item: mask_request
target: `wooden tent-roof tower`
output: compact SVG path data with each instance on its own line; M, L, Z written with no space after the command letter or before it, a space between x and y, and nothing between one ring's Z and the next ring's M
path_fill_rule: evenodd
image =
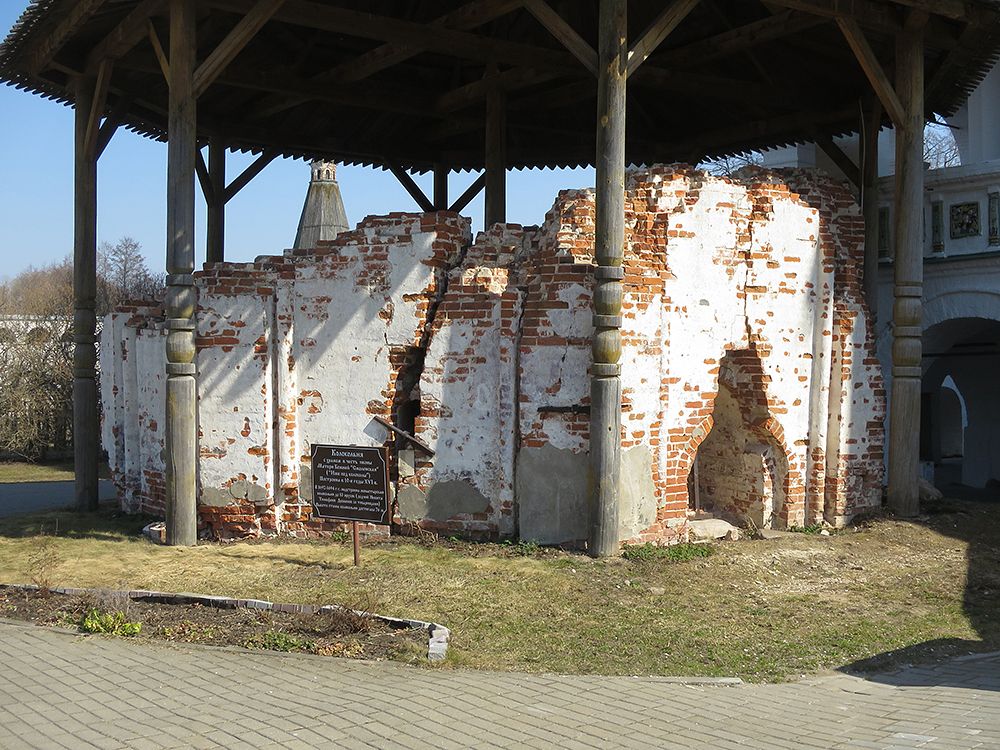
M168 539L177 545L195 542L196 444L194 347L194 206L196 175L209 204L209 259L222 260L225 203L274 157L287 156L380 166L394 171L423 209L460 208L485 186L487 223L504 220L506 169L596 165L597 213L590 456L596 513L590 549L600 555L616 552L620 406L619 368L625 165L701 159L808 140L822 145L861 187L867 216L874 179L871 155L856 166L834 146L833 136L862 130L866 144L884 123L897 127L896 291L889 495L896 510L911 514L916 509L920 387L922 129L928 115L953 113L993 65L1000 47L1000 4L991 0L347 0L34 0L0 48L0 80L76 107L76 355L74 396L78 500L84 506L96 506L97 412L94 353L96 160L119 126L168 143L167 327L168 381ZM446 175L453 170L484 170L465 194L449 204ZM226 184L225 149L259 153L257 163ZM425 197L407 173L434 171L435 195Z

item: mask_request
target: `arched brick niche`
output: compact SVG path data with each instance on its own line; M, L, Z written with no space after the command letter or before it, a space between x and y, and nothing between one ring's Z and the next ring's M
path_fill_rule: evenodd
M704 405L712 411L692 429L677 460L672 484L676 493L681 493L689 517L719 517L739 525L752 524L759 527L784 528L800 516L804 490L799 460L786 444L782 427L770 412L771 397L767 393L768 376L764 373L756 347L727 351L718 365L717 392L707 395Z

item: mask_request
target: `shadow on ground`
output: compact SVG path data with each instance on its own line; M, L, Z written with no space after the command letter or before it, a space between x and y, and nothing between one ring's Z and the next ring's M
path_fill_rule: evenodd
M39 513L70 508L75 502L73 480L66 481L33 481L0 483L0 518L8 517L28 513ZM114 501L116 496L113 484L108 480L102 479L99 484L99 494L101 501Z
M99 512L93 513L80 513L70 510L20 514L0 518L0 537L21 538L43 535L61 536L70 538L122 542L139 537L144 526L156 519L145 515L127 514L119 510L116 501L102 501Z
M967 566L966 586L963 598L963 612L982 640L937 639L881 654L844 666L841 671L861 674L876 682L900 686L957 686L1000 691L1000 677L996 659L984 658L984 653L1000 650L1000 622L996 616L1000 594L1000 491L952 485L945 489L946 499L923 503L917 522L940 534L960 540L967 544L966 560ZM906 665L895 671L887 671L901 664Z

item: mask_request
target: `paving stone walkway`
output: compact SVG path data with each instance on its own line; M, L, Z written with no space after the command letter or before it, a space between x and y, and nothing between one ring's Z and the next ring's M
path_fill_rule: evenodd
M130 642L0 621L0 748L271 748L586 748L620 747L802 750L927 748L931 750L1000 749L1000 654L963 658L933 667L913 668L868 680L836 673L782 685L682 684L668 679L555 676L433 670L315 657Z

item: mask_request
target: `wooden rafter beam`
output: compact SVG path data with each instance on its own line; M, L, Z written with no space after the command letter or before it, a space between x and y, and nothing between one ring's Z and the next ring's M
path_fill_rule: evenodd
M448 210L454 212L459 213L485 188L486 180L485 170L451 205Z
M857 22L852 19L843 17L836 20L861 67L894 124L901 126L905 121L905 110L890 80Z
M392 44L414 45L443 54L494 63L501 62L538 71L539 81L544 82L560 75L577 76L581 73L579 61L568 52L487 37L388 17L365 14L303 0L287 0L274 18L295 25L356 36L380 39ZM647 63L634 81L639 85L654 85L678 92L703 94L718 90L723 98L734 94L743 101L755 97L775 98L773 89L750 81L650 67ZM345 96L346 91L333 86L326 80L315 80L292 87L273 88L271 84L255 85L267 79L278 80L271 73L249 74L238 71L241 86L270 91L277 96L268 97L250 117L257 119L276 114L312 99L331 99L331 90ZM449 111L485 100L486 90L482 87L473 95L468 91L462 96L442 103L442 107ZM215 6L236 12L244 10L252 0L211 0ZM398 107L400 102L395 98L379 100L375 108ZM530 77L519 72L511 75L523 77L523 85L531 85ZM422 114L429 114L425 103L418 103ZM366 92L355 91L354 98L363 99ZM234 76L226 75L227 82Z
M862 184L861 170L851 159L834 141L829 135L817 133L814 138L815 142L843 173L854 186L860 189Z
M434 101L432 109L435 113L443 115L477 104L484 101L490 87L495 85L508 93L522 88L533 86L558 78L560 74L541 71L529 68L514 68L497 74L491 79L482 79L460 86L437 97ZM594 88L591 82L589 88Z
M818 16L792 11L783 11L775 15L680 47L661 52L656 60L661 66L682 65L688 63L698 63L743 52L758 45L805 31L821 24L828 23L828 19Z
M387 163L387 167L423 211L428 212L434 211L434 206L432 202L404 169L393 163Z
M943 92L955 70L970 64L975 55L976 48L975 41L982 33L981 29L969 24L960 35L958 44L946 54L926 85L927 101L932 102L937 101Z
M165 81L170 81L170 71L168 59L154 24L152 18L147 19L149 38L155 55L162 71Z
M122 118L129 108L131 101L128 97L119 97L116 103L99 129L96 140L95 147L95 155L98 160L107 147L120 126Z
M104 60L98 68L91 106L84 141L85 153L95 155L96 159L96 148L100 127L100 121L106 105L113 68L113 63L109 60Z
M975 13L964 0L893 0L896 4L919 10L930 12L954 20L968 21Z
M258 0L249 12L245 15L196 70L194 77L194 94L197 99L215 80L218 76L244 48L247 44L284 4L285 0Z
M815 128L852 120L858 115L854 106L842 110L832 111L826 110L800 111L784 115L737 123L713 130L706 130L690 140L671 143L670 148L673 153L688 152L706 154L716 154L723 153L730 149L740 149L742 144L752 143L755 139L766 138L774 142L779 142L784 139L792 140L793 135Z
M209 205L213 204L216 198L213 184L209 175L209 171L204 159L203 155L200 149L196 149L196 155L195 168L198 179L204 198Z
M248 167L225 188L223 195L223 201L227 203L258 175L269 164L280 154L277 150L267 149L260 154L255 161L251 163Z
M626 76L631 76L649 57L658 47L690 13L699 4L700 0L673 0L641 35L635 43L629 48L626 69Z
M895 9L888 4L869 0L765 0L771 4L823 15L829 18L846 17L853 17L862 25L878 26L892 27L898 30L902 24ZM980 7L975 7L964 0L892 0L893 4L913 9L926 11L951 20L968 20L975 17L983 11Z
M356 82L365 79L379 71L403 62L421 53L425 49L421 45L386 43L350 61L343 63L309 80L316 84ZM504 15L521 6L525 0L475 0L449 13L436 18L430 25L466 30L475 28ZM274 95L261 102L255 118L267 118L309 101L308 97L282 97Z
M720 101L759 102L767 101L790 105L796 103L796 98L787 92L777 91L771 86L748 80L731 78L682 70L674 70L647 65L642 67L629 83L638 87L651 87L700 96L711 97Z
M31 72L36 75L48 67L56 55L67 41L101 8L106 0L75 0L68 12L50 33L34 45L34 50L28 61L28 67Z
M308 0L287 0L274 17L283 22L318 30L402 45L416 45L424 50L481 62L535 67L572 72L578 70L579 64L569 53L519 42L495 38L438 26L331 6ZM247 12L253 0L212 0L212 6L235 12Z
M746 48L741 52L745 59L757 70L760 80L773 88L779 87L769 67L752 48ZM707 0L707 4L711 7L714 12L722 21L728 31L732 31L735 27L726 12L716 0ZM769 57L769 62L772 62Z
M598 67L598 56L596 50L557 12L544 0L525 0L525 7L552 35L556 39L583 64L587 70L596 76Z
M830 19L851 18L864 26L873 27L885 32L896 33L902 30L902 25L897 13L887 4L873 0L765 0L771 5L804 12Z
M362 80L375 73L403 62L419 54L426 49L423 45L411 43L385 43L353 60L340 64L324 75L324 79L347 82ZM525 0L476 0L432 20L429 26L465 31L476 28L505 15L522 6Z
M416 88L371 83L357 84L320 84L278 72L255 72L233 69L220 75L217 82L233 87L291 97L305 101L324 101L336 104L422 116L434 115L434 111L428 104L438 92ZM258 112L248 112L248 118L257 120Z
M95 72L103 60L108 59L115 60L123 56L144 38L148 36L148 20L162 11L166 4L165 0L142 0L112 31L93 47L87 58L85 70L90 73Z

